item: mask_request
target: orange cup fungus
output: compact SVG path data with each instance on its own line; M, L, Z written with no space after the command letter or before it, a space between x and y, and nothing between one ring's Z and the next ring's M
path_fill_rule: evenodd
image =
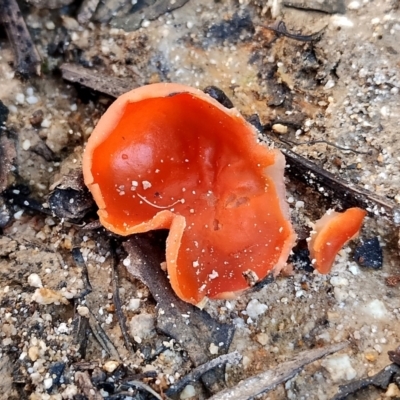
M163 83L139 87L119 97L101 118L88 141L83 160L84 179L99 208L98 214L104 227L122 236L158 229L170 229L166 247L166 264L172 287L181 300L197 305L205 298L231 298L266 276L272 271L276 274L283 268L295 240L295 235L290 221L283 176L285 161L280 151L258 143L255 129L234 109L227 109L199 90L179 84Z
M363 220L366 215L366 211L359 208L351 208L341 213L330 210L320 219L315 223L314 230L310 238L308 246L310 253L310 257L313 261L314 266L320 273L325 274L329 273L331 269L336 256L342 247L350 240L358 236Z

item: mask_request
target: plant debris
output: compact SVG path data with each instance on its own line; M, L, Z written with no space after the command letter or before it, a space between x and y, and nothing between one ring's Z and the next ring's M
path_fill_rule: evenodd
M45 398L86 399L84 387L75 380L75 372L87 372L94 392L112 400L154 398L148 387L162 398L187 379L191 381L174 398L189 396L203 400L225 388L234 388L242 381L278 367L306 349L316 349L349 340L352 345L311 365L260 397L275 399L333 398L339 387L378 373L388 365L387 352L391 350L391 362L396 364L399 341L399 253L400 199L398 117L400 98L400 77L398 59L399 8L395 1L347 2L346 14L330 14L285 6L275 1L191 1L152 20L144 19L137 30L129 32L96 21L142 14L155 0L133 2L85 0L57 9L37 8L27 2L20 4L21 14L41 61L41 78L21 78L14 48L20 40L8 39L5 24L0 39L0 141L7 141L7 165L1 149L0 240L0 397L40 399ZM282 277L268 277L269 284L233 299L207 302L199 326L228 326L230 348L222 350L218 343L225 341L207 331L195 365L187 336L198 330L194 322L173 327L174 321L161 321L159 311L165 308L175 320L190 320L165 303L159 308L147 286L127 272L121 242L100 226L93 207L79 221L55 217L49 207L49 195L58 190L73 190L70 200L82 190L71 172L74 164L79 169L80 157L93 128L114 98L131 88L157 82L177 82L199 88L218 87L231 101L237 110L260 130L259 141L287 148L287 199L300 242ZM348 205L366 207L370 211L360 236L366 240L377 237L382 250L382 269L363 268L354 259L354 244L340 250L330 274L325 276L314 273L304 245L314 221L330 208L344 210ZM170 283L158 264L164 258L164 231L142 236L151 243L137 254L139 259L157 258L146 279L149 283L161 274L164 280L158 293L162 298ZM195 372L237 352L242 360L217 367L218 385L205 385ZM399 374L394 373L386 391L371 384L348 397L398 396ZM60 304L40 304L47 297L34 294L44 288L57 295ZM120 311L126 319L128 340L134 349L127 349L120 323ZM64 64L73 69L72 79L62 79ZM94 336L89 325L88 310L93 315L93 327L103 345ZM116 260L110 251L110 235L116 242ZM266 28L280 26L289 36ZM111 266L113 260L118 264L114 279ZM271 133L275 124L281 134Z
M236 386L230 389L226 389L211 397L210 400L239 400L251 398L274 389L277 385L286 381L298 373L305 366L318 359L323 357L328 354L334 353L339 351L346 347L347 343L339 343L336 344L316 349L304 351L300 353L291 361L282 362L279 366L255 376L249 378L241 382Z
M393 380L393 377L400 374L400 367L395 364L391 364L375 375L371 377L358 380L349 383L340 387L337 394L331 400L342 400L346 399L348 395L354 394L358 391L371 385L383 389L387 389L389 385Z
M29 32L27 28L21 12L16 0L2 0L0 3L0 22L4 25L9 39L13 46L15 57L16 71L23 77L39 76L41 72L41 59Z
M344 0L287 0L283 0L283 4L287 7L292 7L307 10L314 10L324 12L330 14L340 13L344 13L346 8L345 9L345 4Z
M284 22L283 21L279 21L274 25L276 26L265 26L263 25L261 26L276 33L278 37L280 36L284 36L289 38L303 42L314 42L320 40L323 33L323 30L320 31L316 33L309 35L305 35L292 33L288 31Z
M206 350L213 344L218 346L220 355L228 352L235 328L231 325L218 323L207 313L177 298L172 289L165 274L159 266L165 259L162 251L157 253L153 244L144 236L140 237L137 235L123 244L129 256L124 263L129 273L146 284L157 303L157 326L162 332L178 341L187 352L194 365L198 366L207 362L214 356ZM223 370L213 369L202 376L203 381L211 392L215 393L220 389L218 381L223 380Z
M164 14L170 12L183 6L189 1L187 0L177 0L173 1L163 0L156 0L154 3L134 13L121 17L116 17L112 19L111 24L115 28L119 28L123 29L128 32L133 31L138 29L144 21L150 21L154 20Z
M113 97L117 97L122 94L134 88L140 86L135 84L133 79L122 79L108 76L106 77L101 75L90 69L78 65L68 64L64 64L59 68L61 69L63 78L71 82L77 83Z

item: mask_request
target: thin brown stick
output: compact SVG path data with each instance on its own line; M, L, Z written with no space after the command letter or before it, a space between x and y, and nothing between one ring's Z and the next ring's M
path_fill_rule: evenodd
M339 343L320 348L303 351L296 356L293 360L282 363L270 370L268 370L260 374L241 381L239 384L232 388L224 390L213 396L208 400L239 400L252 398L262 393L264 393L274 389L279 384L283 383L300 372L303 367L329 354L337 352L346 347L349 343Z
M116 360L121 360L117 350L114 345L110 340L90 310L89 309L88 319L90 328L93 334L101 346L112 358Z
M315 42L320 40L325 29L325 28L316 33L309 35L296 34L288 31L284 22L280 21L276 24L272 26L259 25L266 29L270 30L274 32L279 36L284 36L289 38L292 39L304 42Z
M232 364L238 363L242 358L239 352L236 351L234 352L222 355L205 363L194 369L173 385L170 387L166 393L167 396L172 396L181 391L185 386L191 382L195 382L206 372L216 367L223 365L227 363Z
M101 93L106 94L112 97L117 97L126 92L140 86L133 80L124 79L101 75L94 70L88 69L78 65L70 64L65 64L61 65L62 76L65 80L83 85Z
M16 71L24 77L28 77L36 75L39 76L41 72L41 60L24 20L16 0L0 0L0 22L2 22L4 26L14 51L16 63Z
M318 166L314 163L308 160L294 152L286 148L280 147L285 155L288 167L287 170L290 175L303 181L310 186L319 188L320 187L328 188L336 198L340 200L347 206L356 206L367 209L371 215L385 215L396 225L400 224L400 210L396 204L390 200L377 195L355 184L350 183L343 179Z
M111 264L112 282L113 296L113 300L118 321L126 348L129 351L134 351L133 345L129 337L126 323L126 319L122 309L118 286L119 281L118 270L117 272L118 264L115 260L116 256L113 245L112 243L110 247L111 249Z

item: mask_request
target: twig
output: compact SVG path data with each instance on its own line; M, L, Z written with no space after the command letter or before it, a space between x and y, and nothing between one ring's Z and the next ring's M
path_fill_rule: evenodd
M82 298L86 296L88 294L92 292L92 288L91 284L89 280L87 267L82 255L80 248L77 247L72 249L72 255L75 263L80 269L81 267L81 274L82 280L84 284L84 289L78 294L77 298Z
M396 225L400 224L400 211L397 205L390 200L377 195L355 184L350 183L339 177L327 171L289 149L280 146L281 150L285 154L287 163L287 171L291 176L303 181L310 186L318 188L322 186L331 190L335 197L343 201L348 206L356 206L366 208L371 215L379 214L385 214Z
M283 36L296 40L304 42L314 42L320 40L325 28L324 28L318 32L310 35L305 35L295 34L288 31L284 22L283 21L279 21L275 26L271 26L259 25L261 26L276 33L278 37L279 36Z
M28 77L36 75L39 76L41 72L41 60L28 30L16 0L0 0L0 20L3 24L13 48L15 54L16 64L16 71L24 77Z
M224 390L213 396L208 400L239 400L248 399L258 395L269 391L273 389L278 385L290 379L300 372L303 367L326 355L340 351L348 345L348 343L339 343L321 348L304 351L298 354L292 361L288 361L281 364L270 370L244 380L234 387L229 389Z
M87 341L88 337L87 332L88 332L89 324L88 319L80 315L76 310L76 308L80 303L79 299L75 299L75 313L74 318L72 324L74 328L73 330L74 336L74 341L78 346L78 350L82 358L84 359L86 355Z
M101 346L110 356L116 360L120 360L120 357L115 347L97 321L95 317L89 309L88 322L89 320L89 325L93 334Z
M331 400L344 400L351 394L355 393L359 390L364 388L370 385L384 389L386 390L394 375L400 373L400 367L395 364L390 364L374 376L354 381L351 382L345 385L340 386L338 392Z
M126 92L140 86L132 79L124 79L102 75L94 70L88 69L78 65L70 64L61 64L60 70L61 69L63 79L65 79L71 82L78 83L94 90L108 95L112 97L117 97Z
M194 369L180 380L170 387L166 393L168 396L172 396L177 393L181 391L185 386L191 382L197 381L203 374L211 369L216 367L227 363L232 364L239 362L242 358L239 352L235 351L218 357Z
M336 148L343 151L348 151L352 152L356 154L365 154L367 155L371 153L369 152L364 152L340 146L326 140L312 140L304 142L295 142L288 140L282 139L284 138L279 137L278 139L284 143L288 144L293 146L312 145L320 143L323 143Z
M148 378L157 378L158 374L158 372L154 370L150 370L152 371L147 371L142 373L134 374L128 374L128 377L124 378L122 382L120 383L121 385L126 382L128 382L134 380L142 380Z
M111 268L112 278L113 300L114 304L116 313L123 338L127 351L134 351L133 345L129 337L127 328L126 323L126 319L124 314L122 310L118 287L119 278L117 270L118 266L115 259L116 257L114 243L111 243L110 247L111 251Z
M344 0L331 0L327 1L315 0L283 0L283 6L291 7L308 10L312 10L324 12L330 14L341 13L345 13L346 9Z

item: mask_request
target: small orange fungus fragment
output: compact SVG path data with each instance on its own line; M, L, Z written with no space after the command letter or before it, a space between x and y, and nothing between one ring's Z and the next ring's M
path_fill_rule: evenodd
M320 219L315 223L314 232L308 245L310 253L310 258L315 261L314 266L320 273L325 274L329 273L337 254L344 245L350 240L358 236L363 220L366 215L366 211L359 208L351 208L341 213L330 210Z
M100 221L109 230L123 236L158 229L170 229L166 250L167 270L173 290L184 301L197 305L205 298L230 298L249 287L249 270L259 281L272 271L277 274L284 266L295 239L286 202L283 176L285 161L281 152L258 143L255 131L235 109L227 109L201 91L180 84L162 83L141 87L119 97L101 118L88 141L83 160L84 179L98 206Z

